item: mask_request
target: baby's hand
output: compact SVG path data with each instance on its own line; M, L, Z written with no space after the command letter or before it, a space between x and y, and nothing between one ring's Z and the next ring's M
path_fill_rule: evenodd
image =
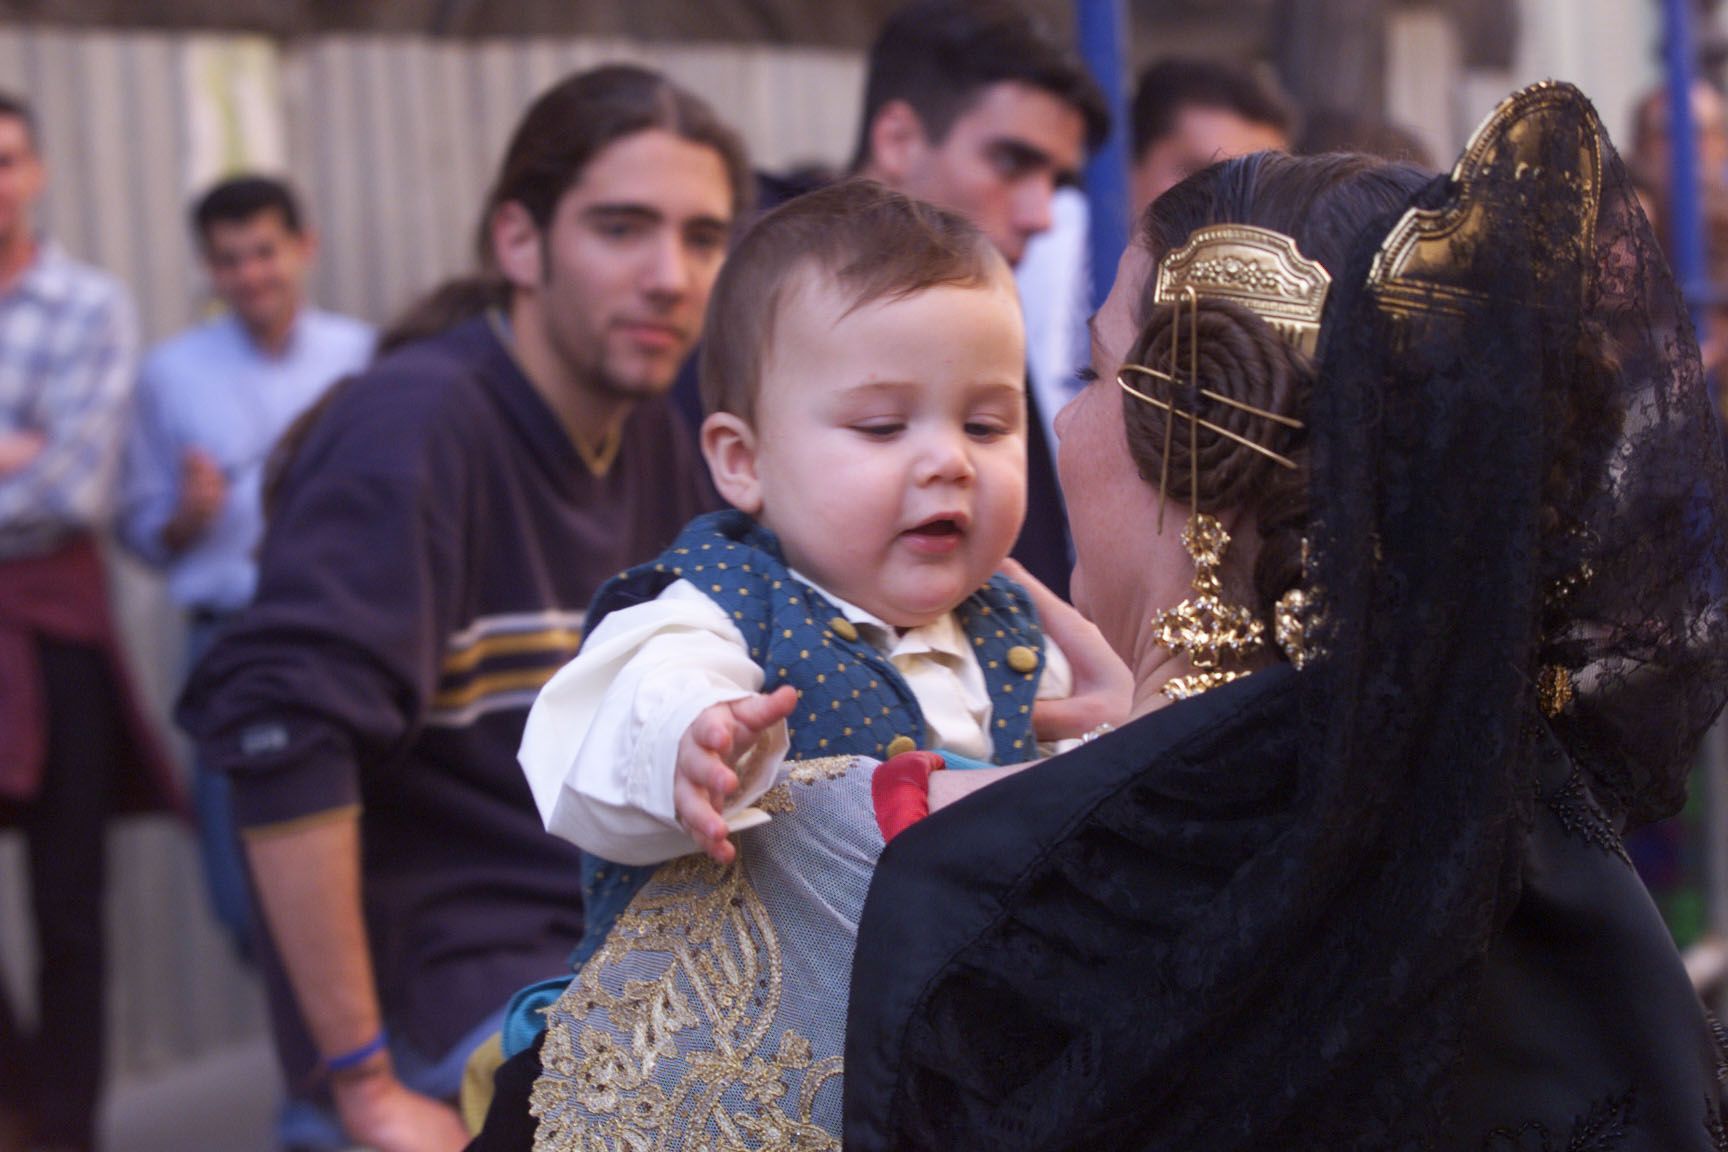
M700 713L681 738L678 750L674 788L675 810L680 823L702 851L721 864L729 863L735 855L722 810L740 785L733 767L767 729L784 720L795 709L799 694L788 684L768 695L759 694L711 706Z
M1124 724L1131 710L1134 684L1131 672L1098 630L1085 616L1030 575L1020 564L1009 558L1002 563L1001 572L1026 588L1036 607L1046 635L1058 644L1068 659L1075 680L1070 697L1036 700L1032 709L1035 736L1042 744L1077 738L1102 726Z

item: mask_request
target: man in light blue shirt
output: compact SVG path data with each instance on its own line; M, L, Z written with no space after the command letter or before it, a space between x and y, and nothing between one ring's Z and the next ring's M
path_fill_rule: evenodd
M224 618L250 602L256 578L255 553L263 533L261 489L267 459L282 432L341 376L362 369L371 358L376 334L366 323L308 307L304 287L316 249L291 190L278 180L249 176L226 180L201 197L191 220L215 295L227 311L164 342L148 353L140 373L118 504L120 538L144 561L164 571L171 598L189 614L188 667L208 645ZM207 881L217 916L234 935L243 955L249 950L252 911L228 806L227 780L198 770L195 776Z
M371 357L375 332L360 321L308 307L303 292L316 247L288 187L275 180L245 176L218 184L198 202L192 218L214 292L228 311L160 344L148 354L141 371L121 495L121 533L127 544L146 561L165 570L172 599L196 617L224 615L247 605L255 578L253 553L262 535L260 488L266 460L279 435L338 378L365 366Z

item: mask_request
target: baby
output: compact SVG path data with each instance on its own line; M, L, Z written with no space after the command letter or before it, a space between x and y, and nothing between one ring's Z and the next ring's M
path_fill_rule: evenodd
M960 217L860 180L802 196L763 218L737 246L715 286L700 371L707 415L700 440L718 491L733 509L696 519L666 554L611 581L597 594L582 652L543 689L528 719L520 756L547 828L585 849L589 931L577 960L590 953L649 869L698 847L723 863L733 858L729 834L769 819L751 805L773 785L781 761L855 753L884 759L918 746L1006 764L1035 757L1038 743L1080 733L1034 729L1034 699L1070 696L1073 674L1058 648L1046 643L1027 591L999 574L1026 514L1025 337L1010 268L979 231Z

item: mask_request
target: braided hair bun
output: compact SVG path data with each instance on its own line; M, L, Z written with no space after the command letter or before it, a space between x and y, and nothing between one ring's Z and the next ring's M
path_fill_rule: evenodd
M1209 512L1252 505L1260 531L1255 568L1255 612L1269 621L1275 600L1301 579L1301 540L1307 517L1306 433L1199 394L1202 388L1262 410L1303 420L1313 379L1310 361L1249 309L1233 302L1202 297L1197 304L1166 304L1155 306L1130 351L1129 361L1175 377L1176 383L1125 369L1123 379L1133 388L1199 417L1299 464L1293 471L1249 447L1202 426L1193 432L1197 451L1190 456L1190 422L1138 397L1123 394L1128 447L1141 477L1155 486L1164 478L1167 498ZM1171 363L1171 326L1179 325L1176 364ZM1173 419L1168 465L1163 457L1167 424Z

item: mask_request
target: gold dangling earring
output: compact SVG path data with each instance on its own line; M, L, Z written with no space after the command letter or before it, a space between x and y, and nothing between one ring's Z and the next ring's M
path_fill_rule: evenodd
M1218 569L1231 538L1221 522L1211 515L1194 512L1182 535L1183 544L1195 562L1194 596L1158 613L1151 621L1157 643L1186 658L1197 670L1194 674L1173 678L1162 685L1163 694L1174 700L1182 700L1247 675L1245 670L1223 668L1226 659L1241 660L1259 651L1263 643L1263 625L1249 608L1224 602Z
M1308 588L1310 545L1307 537L1301 539L1300 554L1303 573L1301 582L1285 591L1274 605L1274 641L1290 663L1296 670L1302 670L1317 654L1313 634L1317 594Z

